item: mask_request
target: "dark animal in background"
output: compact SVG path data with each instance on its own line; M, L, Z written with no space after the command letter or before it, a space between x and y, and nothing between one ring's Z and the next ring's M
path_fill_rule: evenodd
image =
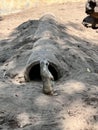
M85 11L86 14L90 16L93 20L91 23L92 24L92 28L94 28L95 30L96 26L96 25L98 21L98 0L88 0L86 4ZM83 20L83 23L86 27L88 24L85 20L85 23Z
M96 0L88 0L86 4L86 8L85 13L89 14L89 15L93 13L94 13L94 9L96 6Z

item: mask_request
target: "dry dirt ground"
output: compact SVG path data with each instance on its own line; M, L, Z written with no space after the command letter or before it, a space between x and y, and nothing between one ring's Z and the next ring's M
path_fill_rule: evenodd
M97 29L87 28L82 25L82 21L86 16L84 6L85 8L85 1L78 2L68 2L60 4L44 5L39 8L37 7L23 11L23 12L6 16L1 16L0 21L0 130L9 130L13 129L18 130L98 130L98 36ZM57 31L61 33L54 40L59 44L62 57L61 61L63 61L65 66L66 73L62 75L62 76L59 80L55 82L54 89L58 94L55 96L50 96L43 94L42 89L42 82L40 81L25 82L23 75L26 63L32 51L34 41L32 40L35 33L38 27L39 20L43 15L48 13L53 14L57 18L56 20L60 22L57 27Z

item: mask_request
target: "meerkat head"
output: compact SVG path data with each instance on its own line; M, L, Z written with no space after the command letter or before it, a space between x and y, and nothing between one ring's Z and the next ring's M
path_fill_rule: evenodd
M42 66L46 65L48 68L49 64L49 63L47 59L43 59L41 60L40 61L40 66Z

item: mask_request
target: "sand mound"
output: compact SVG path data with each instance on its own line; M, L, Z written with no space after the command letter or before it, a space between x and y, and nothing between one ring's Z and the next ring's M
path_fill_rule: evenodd
M68 33L68 29L66 25L62 24L53 16L49 15L45 15L38 20L29 20L17 27L9 38L10 39L0 41L0 46L2 47L0 50L0 66L1 64L0 73L0 82L1 86L0 106L0 124L1 129L16 129L18 128L24 130L28 129L39 130L66 130L97 130L98 126L98 97L97 99L98 91L98 46L91 45L88 41L84 40L77 36L73 35L72 36ZM38 61L45 55L51 62L57 65L57 72L60 76L55 82L54 90L59 94L56 96L47 96L42 93L42 84L41 80L37 80L39 73L39 66L35 67L33 71L30 67L29 71L30 75L26 72L27 76L33 75L31 82L26 82L24 79L24 72L28 70L28 66L32 65L36 62L36 58Z

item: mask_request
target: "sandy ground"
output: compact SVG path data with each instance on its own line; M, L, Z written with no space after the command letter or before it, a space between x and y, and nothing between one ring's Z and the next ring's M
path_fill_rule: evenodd
M18 130L98 130L98 36L97 29L87 28L82 25L82 21L86 16L84 7L86 2L80 1L78 2L68 2L60 4L44 5L39 8L35 8L26 10L20 13L10 15L6 16L1 16L0 21L0 129L5 130L9 130L13 129ZM23 72L25 68L26 63L32 51L32 43L31 39L28 39L28 36L33 36L36 30L38 25L37 21L45 14L48 13L53 14L62 25L64 30L64 37L60 37L60 47L63 60L68 65L68 75L63 75L62 78L55 82L54 88L58 94L57 96L50 96L43 94L42 89L42 82L24 82ZM26 23L30 23L30 19L36 22L32 28L28 28ZM25 31L20 30L24 27L25 24L27 26ZM73 54L76 58L76 60L72 58Z

